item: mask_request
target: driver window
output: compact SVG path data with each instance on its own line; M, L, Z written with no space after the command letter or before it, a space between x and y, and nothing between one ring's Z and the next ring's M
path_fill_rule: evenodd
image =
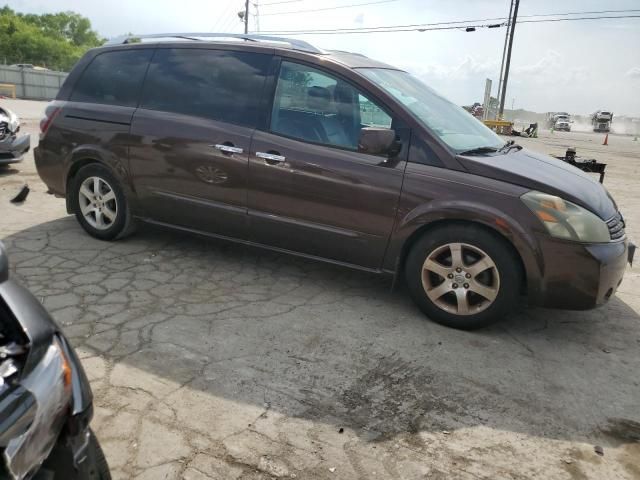
M360 129L364 126L374 126L391 127L391 118L377 105L370 101L347 82L311 67L284 61L281 66L271 118L271 131L277 133L310 142L357 150Z
M374 103L370 101L364 96L360 94L359 97L359 102L361 123L363 126L376 127L391 128L392 120L388 114Z

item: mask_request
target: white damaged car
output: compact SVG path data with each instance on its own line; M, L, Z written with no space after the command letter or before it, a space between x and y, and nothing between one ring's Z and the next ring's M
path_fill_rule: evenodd
M0 105L0 166L2 166L22 161L24 154L30 150L30 134L19 135L20 125L19 118L9 109Z

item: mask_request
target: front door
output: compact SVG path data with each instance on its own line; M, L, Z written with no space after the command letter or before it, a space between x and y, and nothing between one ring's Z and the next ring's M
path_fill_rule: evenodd
M269 131L255 131L249 165L248 203L250 224L250 239L255 242L291 251L374 269L380 267L389 236L392 230L401 187L405 162L401 160L403 153L392 159L358 152L357 145L361 126L392 127L392 117L376 103L347 82L324 71L283 60L278 79Z
M134 114L131 130L130 167L134 184L144 213L152 220L230 237L246 239L247 221L247 208L246 204L248 159L251 136L260 116L260 103L267 67L272 57L264 54L205 49L175 48L157 50L152 60L143 89L140 108Z

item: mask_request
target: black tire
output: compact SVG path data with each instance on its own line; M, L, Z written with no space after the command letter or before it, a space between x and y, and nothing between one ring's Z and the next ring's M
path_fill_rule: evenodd
M90 431L89 449L89 453L87 461L91 462L88 467L88 477L92 480L111 480L110 470L104 453L93 431Z
M79 223L86 232L92 236L101 240L111 240L123 238L133 232L134 228L134 223L127 200L121 185L118 180L107 167L97 163L93 163L83 167L76 174L71 183L71 187L68 194L71 195L70 204L75 215ZM80 202L80 189L84 181L92 177L98 177L107 184L112 190L115 195L116 213L115 219L109 222L108 226L102 229L97 228L89 223L81 211Z
M511 247L501 236L484 228L470 224L449 224L430 230L414 244L406 259L405 268L405 277L411 296L420 309L433 321L449 327L466 330L482 328L500 319L513 310L519 298L522 275L520 264ZM464 244L478 249L487 254L495 265L497 271L496 298L481 311L464 315L445 310L432 301L427 294L423 285L423 266L428 257L448 245L456 243ZM456 281L437 276L437 281L442 283ZM486 304L486 300L481 297L473 297ZM454 296L445 298L456 298L454 292L445 294ZM468 300L471 293L463 293Z

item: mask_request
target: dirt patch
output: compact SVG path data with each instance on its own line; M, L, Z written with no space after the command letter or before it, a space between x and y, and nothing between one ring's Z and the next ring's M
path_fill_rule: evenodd
M618 443L640 443L640 422L628 419L620 418L611 418L605 427L601 428L600 431L608 437Z

